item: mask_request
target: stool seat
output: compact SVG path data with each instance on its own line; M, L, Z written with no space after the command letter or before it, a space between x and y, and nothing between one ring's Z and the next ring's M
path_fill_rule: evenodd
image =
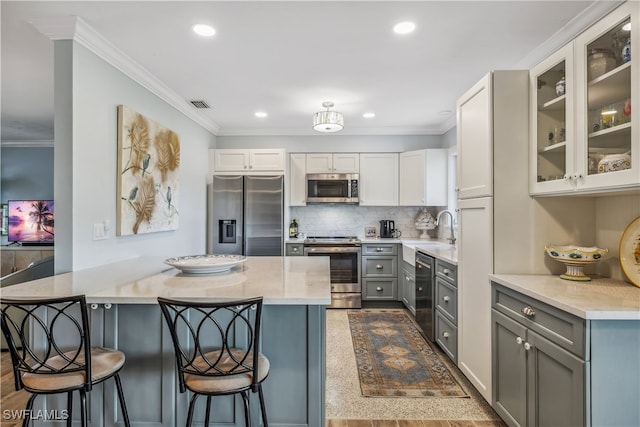
M25 389L31 392L42 392L63 391L82 388L86 382L85 371L81 371L60 373L39 373L27 372L23 374L22 381ZM91 382L94 384L109 378L122 368L125 362L125 356L123 352L111 349L99 347L91 348ZM45 361L44 365L52 368L58 370L70 364L70 360L74 359L76 355L76 351L69 351L62 354L50 358ZM78 356L78 360L84 360L84 355L82 351ZM35 368L37 365L30 365Z
M185 374L185 383L188 389L196 393L209 394L213 394L234 393L249 388L253 381L253 371L236 374L226 374L217 376L190 374ZM247 351L233 348L229 350L235 355L235 360L231 358L228 354L219 361L215 363L220 355L220 351L212 351L205 354L204 357L200 356L194 359L193 366L205 373L215 373L214 365L224 371L231 371L239 358L241 358ZM268 376L270 365L269 361L262 353L258 353L258 357L259 361L258 365L257 382L261 382ZM253 368L252 356L249 355L243 364Z

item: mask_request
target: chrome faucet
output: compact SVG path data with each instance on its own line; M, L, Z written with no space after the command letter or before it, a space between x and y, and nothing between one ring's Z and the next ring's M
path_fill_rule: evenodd
M445 213L449 214L450 218L450 237L447 239L451 245L454 245L456 240L454 233L454 229L453 226L454 221L453 216L451 212L447 210L442 210L444 211L439 212L436 218L435 225L439 227L440 217Z

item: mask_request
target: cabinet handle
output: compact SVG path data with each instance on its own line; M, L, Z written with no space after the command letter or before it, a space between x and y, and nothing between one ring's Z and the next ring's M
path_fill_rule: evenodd
M112 305L111 303L105 303L104 306L104 308L108 310L111 309Z
M443 270L443 272L444 274L448 276L449 276L450 270L446 268Z
M519 346L520 344L521 346L524 341L521 337L517 337L516 340L516 342Z
M90 306L92 310L96 310L98 308L98 304L94 303L93 302Z
M450 298L449 296L445 296L442 298L444 300L442 301L449 302Z
M443 332L442 335L444 338L448 338L449 336L449 332Z
M529 351L532 347L530 343L526 342L524 344L524 349L527 351Z
M376 264L376 269L383 269L383 266L378 264L377 266Z
M521 311L525 316L532 317L536 315L534 308L530 306L526 306L522 308Z
M381 287L377 287L376 289L377 291L381 291L384 289Z

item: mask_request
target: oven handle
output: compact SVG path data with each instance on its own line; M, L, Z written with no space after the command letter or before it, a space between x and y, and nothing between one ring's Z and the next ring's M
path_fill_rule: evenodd
M339 253L360 253L361 250L360 247L304 247L304 253L305 255L309 253L317 254L328 253L326 254Z

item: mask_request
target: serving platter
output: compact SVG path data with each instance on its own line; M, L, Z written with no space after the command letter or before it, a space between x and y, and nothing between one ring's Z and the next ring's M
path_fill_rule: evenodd
M632 221L626 228L622 235L619 245L619 257L621 266L624 272L634 285L640 287L640 216Z
M169 265L180 270L186 274L209 274L226 272L235 266L240 264L246 261L246 257L242 255L229 255L225 254L217 255L205 254L207 255L196 255L168 258L164 262Z

